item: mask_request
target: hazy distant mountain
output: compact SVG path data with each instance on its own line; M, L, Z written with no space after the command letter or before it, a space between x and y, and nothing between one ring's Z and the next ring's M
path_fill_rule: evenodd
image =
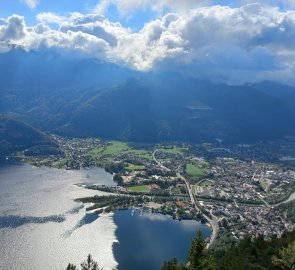
M88 60L70 59L50 53L26 53L20 50L6 54L0 55L0 71L8 70L6 78L0 77L0 112L8 114L14 114L39 128L69 136L99 136L105 138L147 142L152 141L180 140L191 141L210 141L219 138L229 141L245 141L273 139L295 134L295 109L294 88L268 82L242 86L231 86L200 81L183 77L177 74L163 74L141 73L122 68L115 65Z
M54 142L50 137L29 125L22 122L14 119L10 119L4 116L0 116L0 160L4 158L4 156L12 153L16 151L22 151L26 150L26 152L32 155L37 154L45 154L58 153L59 151L57 146Z
M68 87L74 85L93 85L93 84L102 86L111 85L124 81L126 77L133 76L137 72L109 63L103 62L98 60L81 58L70 55L59 56L59 54L52 51L27 52L21 49L14 49L7 53L0 53L0 73L6 76L1 76L0 85L2 87L37 87L39 91L51 90L56 88Z

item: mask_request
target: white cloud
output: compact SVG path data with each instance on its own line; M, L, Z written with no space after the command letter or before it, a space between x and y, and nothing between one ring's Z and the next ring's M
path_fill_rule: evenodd
M139 10L146 9L148 8L157 13L164 15L164 12L168 10L174 12L185 12L191 9L195 9L201 7L206 7L210 6L219 5L220 1L218 0L183 0L179 1L171 0L100 0L96 6L93 11L98 14L107 14L108 8L112 5L116 6L119 13L122 17L132 17L133 13ZM283 10L294 9L295 7L295 1L293 0L232 0L222 1L230 7L240 7L249 4L256 3L267 6L278 7L282 8Z
M207 5L213 1L209 0L183 0L179 1L171 0L140 0L142 1L134 0L101 0L94 9L94 12L100 14L105 14L111 5L115 5L121 15L128 17L132 15L135 11L149 8L159 14L163 14L164 10L169 9L176 11L184 11L188 9L195 8L202 6Z
M26 36L27 29L25 24L24 17L16 15L11 15L13 16L8 17L7 21L2 20L2 27L0 24L0 40L3 41L14 41L19 40Z
M40 22L44 24L60 24L68 20L66 17L60 16L55 13L51 12L41 12L43 13L39 13L36 17L36 19Z
M275 7L264 6L256 3L251 3L238 8L219 6L204 7L166 14L162 18L147 23L139 32L133 32L120 24L111 22L100 15L73 13L66 17L50 13L39 14L37 18L42 23L32 28L26 27L23 17L15 15L10 17L6 20L0 20L0 51L8 50L6 44L13 44L22 46L29 50L40 50L44 48L50 48L62 52L71 52L89 57L99 58L112 62L125 65L138 70L168 70L180 72L200 78L219 80L235 83L268 79L272 79L289 83L295 83L295 11L282 11ZM47 24L56 23L60 26L58 30L53 30Z
M38 4L38 0L22 0L29 8L34 9Z
M42 34L47 31L50 31L51 30L50 27L42 23L38 23L40 24L36 24L38 25L34 28L33 29L36 33L37 34Z
M294 0L258 0L240 0L238 1L232 1L234 5L235 4L240 6L243 5L253 3L259 3L264 5L273 6L273 7L276 6L278 7L279 6L283 8L284 9L290 9L295 8L295 4Z

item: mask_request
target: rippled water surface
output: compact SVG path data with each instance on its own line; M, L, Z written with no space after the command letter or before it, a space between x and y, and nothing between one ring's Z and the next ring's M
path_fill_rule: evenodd
M12 165L0 167L0 252L1 256L0 269L41 269L45 270L60 269L65 269L68 262L79 264L90 253L104 265L104 269L110 269L117 266L112 251L112 246L116 239L115 234L116 226L111 215L97 218L95 214L86 214L85 209L81 203L77 203L72 199L90 195L99 194L99 192L92 191L73 185L79 183L96 183L114 185L111 175L106 173L101 169L97 169L74 171L59 170L46 168L39 168L28 165Z
M76 198L104 193L85 189L74 184L89 183L115 185L110 174L99 168L94 168L89 170L71 171L34 167L25 164L7 165L0 167L0 269L7 270L15 269L46 270L60 269L64 270L69 262L78 264L87 257L90 252L105 270L118 268L122 270L149 269L159 269L163 261L176 256L180 260L185 260L191 237L195 235L197 229L201 228L206 236L211 232L204 226L195 221L185 221L179 222L162 215L131 215L130 210L117 212L114 214L98 216L94 213L86 213L85 208L82 204L74 201Z

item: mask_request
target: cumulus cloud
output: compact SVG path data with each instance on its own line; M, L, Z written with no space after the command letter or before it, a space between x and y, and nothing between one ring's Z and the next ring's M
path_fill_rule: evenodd
M19 40L25 37L26 35L26 26L25 24L24 17L16 15L14 15L7 18L9 19L6 20L2 20L2 21L0 25L0 40L5 41L14 41Z
M187 75L205 79L211 79L234 83L239 83L269 79L295 84L295 10L283 11L276 7L265 6L258 3L251 3L235 8L224 6L199 7L180 12L167 13L159 19L146 23L141 30L134 32L118 23L111 22L102 15L73 13L66 17L59 16L55 14L43 13L38 15L39 24L34 27L27 27L23 17L14 15L4 20L0 20L0 51L5 51L5 44L13 44L22 46L28 50L40 50L44 48L50 48L63 52L74 52L89 57L97 58L123 65L139 70L164 70L182 72ZM59 29L55 30L48 27L52 23L58 24Z
M0 52L7 52L10 48L15 46L24 48L26 50L41 50L45 48L53 49L62 53L74 53L82 55L82 56L91 57L102 59L106 59L106 55L108 50L109 44L105 40L81 31L74 31L68 30L64 32L57 30L52 30L48 25L41 23L38 24L34 27L27 27L23 17L17 15L13 15L6 20L2 20L0 26Z
M94 36L107 42L109 45L114 46L117 44L117 35L128 34L128 30L123 28L120 23L113 23L108 20L102 16L95 14L88 14L84 15L77 12L71 13L69 17L60 16L54 13L47 12L45 13L41 13L37 15L37 20L43 24L59 24L59 32L66 33L69 31L76 32L80 32L88 34Z

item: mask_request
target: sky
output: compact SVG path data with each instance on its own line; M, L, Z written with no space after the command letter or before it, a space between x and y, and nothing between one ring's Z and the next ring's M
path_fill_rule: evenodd
M57 1L47 0L0 0L0 53L6 53L18 46L27 51L38 51L51 50L58 53L88 58L98 59L142 71L170 71L183 73L189 76L236 84L269 80L295 85L295 0L239 0L235 1L227 0L116 0L61 0Z

